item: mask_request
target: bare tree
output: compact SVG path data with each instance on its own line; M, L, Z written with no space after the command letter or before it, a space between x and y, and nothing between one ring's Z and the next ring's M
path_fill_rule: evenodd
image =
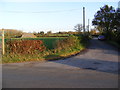
M83 28L82 24L76 24L78 25L74 26L74 30L75 30L80 33L83 29Z

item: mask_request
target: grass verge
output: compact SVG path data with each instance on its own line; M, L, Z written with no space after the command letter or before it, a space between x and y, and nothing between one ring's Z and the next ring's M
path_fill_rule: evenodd
M42 53L36 54L28 54L30 55L24 54L6 54L3 56L2 57L2 61L3 59L2 63L18 63L22 62L35 61L40 61L51 60L55 60L67 58L71 56L75 55L79 53L86 48L82 48L77 50L76 49L72 50L65 51L65 50L62 51L58 53L54 53L51 51L46 51Z

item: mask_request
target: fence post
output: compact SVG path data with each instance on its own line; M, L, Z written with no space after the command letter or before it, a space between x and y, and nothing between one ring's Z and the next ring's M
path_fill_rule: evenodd
M4 43L5 45L4 40L4 29L2 29L2 53L4 56L5 52L5 46Z

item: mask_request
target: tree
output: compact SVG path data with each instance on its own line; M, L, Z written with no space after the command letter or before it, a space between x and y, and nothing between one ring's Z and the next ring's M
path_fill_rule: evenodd
M40 33L40 35L44 35L44 31L40 31L39 35Z
M105 29L99 26L96 27L96 28L99 32L101 34L105 33L104 32L104 30L102 29Z
M116 27L115 27L120 33L120 8L117 8L115 16L115 21Z
M93 29L91 29L90 34L92 35L96 35L96 33L97 33L95 28Z
M4 29L5 33L5 38L17 38L22 36L23 32L19 30L11 29ZM1 33L1 29L0 31Z
M33 34L36 35L38 33L35 31L33 31Z
M117 8L115 13L114 24L113 22L114 28L113 33L112 33L114 37L113 36L113 41L116 41L120 46L120 8Z
M47 34L52 34L52 31L48 31Z
M78 25L74 26L74 30L76 30L79 34L83 29L83 28L82 24L76 24Z
M98 26L103 29L103 31L106 35L107 37L111 37L111 32L114 28L115 24L114 23L115 14L115 10L111 5L110 7L107 5L103 6L102 9L101 7L99 11L97 11L97 12L94 16L94 18L92 22L94 26L95 25Z

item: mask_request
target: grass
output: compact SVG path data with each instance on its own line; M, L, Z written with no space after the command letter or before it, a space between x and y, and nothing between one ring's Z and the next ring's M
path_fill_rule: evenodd
M56 53L51 52L53 51L47 51L37 54L28 54L30 55L26 54L9 54L9 53L4 55L2 59L3 60L2 63L17 63L29 61L39 61L52 60L56 60L60 59L65 58L78 53L84 49L85 49L85 47L81 47L81 49L72 49L65 51L67 50L61 50L63 51Z

